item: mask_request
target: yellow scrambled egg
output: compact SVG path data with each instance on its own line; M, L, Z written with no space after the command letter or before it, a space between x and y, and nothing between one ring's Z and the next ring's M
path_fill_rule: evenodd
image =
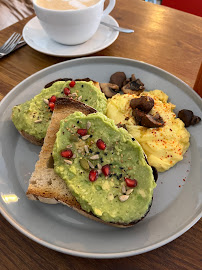
M142 95L148 95L154 99L154 106L150 113L154 114L158 112L163 119L165 124L163 127L157 128L148 128L141 126L135 124L134 116L133 118L132 113L132 109L130 106L130 100L138 96L129 94L122 95L118 94L114 96L108 100L107 112L107 116L115 121L116 124L120 123L126 125L128 131L140 144L145 152L147 156L148 161L150 165L155 167L160 172L166 171L173 166L179 161L183 159L183 155L189 147L189 139L190 135L184 126L184 124L179 118L178 119L173 111L176 106L171 103L167 103L168 97L163 91L159 90L155 90L148 92L143 92L139 97Z

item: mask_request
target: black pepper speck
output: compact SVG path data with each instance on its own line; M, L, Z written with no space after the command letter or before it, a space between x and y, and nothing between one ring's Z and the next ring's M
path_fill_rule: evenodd
M136 141L134 140L136 139L132 138L133 141Z

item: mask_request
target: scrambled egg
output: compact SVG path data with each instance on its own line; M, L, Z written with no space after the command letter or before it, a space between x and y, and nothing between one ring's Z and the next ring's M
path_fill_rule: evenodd
M179 118L178 119L173 111L176 106L171 103L167 103L168 97L163 91L159 90L156 90L148 92L144 92L139 96L128 94L122 95L118 94L114 96L108 100L107 111L107 116L115 121L116 124L120 123L125 124L129 133L139 142L147 156L148 161L150 165L155 167L160 172L166 171L173 166L178 162L183 159L183 155L187 150L189 146L189 139L190 135L184 126L184 124ZM158 112L163 119L165 124L163 127L157 128L148 128L141 126L136 125L134 118L132 115L132 109L130 106L130 100L134 98L140 97L142 95L148 95L154 99L154 106L151 111L151 114L154 114Z

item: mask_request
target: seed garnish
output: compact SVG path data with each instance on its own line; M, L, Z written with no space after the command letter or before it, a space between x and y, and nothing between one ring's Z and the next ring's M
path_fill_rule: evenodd
M86 127L88 130L91 126L91 122L88 121Z
M40 118L39 120L35 120L34 123L41 123L42 121Z
M89 153L89 150L88 145L84 145L84 149L86 153Z
M126 195L130 195L133 191L133 189L129 189L126 191Z
M68 160L64 160L65 162L66 163L70 165L72 164L72 161Z
M98 163L97 165L99 170L103 169L102 168L102 165Z
M66 148L72 148L72 147L71 143L70 145L67 145Z
M79 96L78 99L78 101L81 101L82 100L82 96Z
M89 166L93 169L94 169L94 165L89 161L88 162Z
M126 192L126 188L124 184L121 189L122 193L125 194L126 193L128 195Z
M86 136L82 136L83 141L84 140L86 140L91 136L89 135L84 135Z
M96 155L91 156L90 158L91 160L95 160L99 159L99 155L96 154Z
M48 105L49 104L49 100L47 99L43 99L44 103Z
M121 195L120 197L119 195L119 199L121 202L125 202L127 199L128 201L129 195Z

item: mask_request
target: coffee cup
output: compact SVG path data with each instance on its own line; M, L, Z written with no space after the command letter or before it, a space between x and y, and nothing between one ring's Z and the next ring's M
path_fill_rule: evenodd
M109 4L104 11L104 4L105 0L97 0L97 3L87 7L83 8L62 10L50 9L39 5L40 1L33 0L33 4L35 12L37 16L42 27L51 39L59 43L67 45L75 45L83 43L90 39L94 35L98 28L100 24L102 18L107 15L111 12L115 5L116 0L109 0Z

